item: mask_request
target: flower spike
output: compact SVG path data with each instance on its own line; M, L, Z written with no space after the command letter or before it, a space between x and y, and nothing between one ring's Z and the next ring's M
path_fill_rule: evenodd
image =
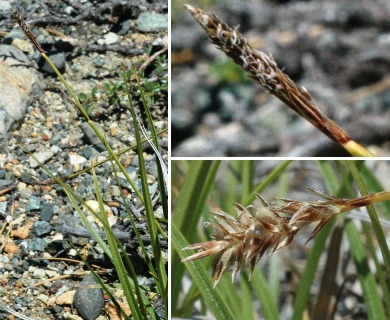
M374 203L390 200L390 192L386 191L352 199L337 198L315 190L306 188L311 192L316 194L326 200L312 201L296 201L288 199L281 199L283 203L279 205L269 205L260 195L256 195L264 207L256 207L252 205L245 207L235 202L234 206L238 214L236 218L222 211L212 212L214 216L212 220L204 224L215 232L210 237L214 240L203 243L197 243L184 248L182 250L198 250L198 252L182 260L184 262L200 259L215 254L212 264L213 272L214 287L217 285L223 273L232 269L232 281L239 272L248 267L251 275L255 266L262 256L267 253L271 255L289 245L294 239L299 230L307 227L314 222L318 223L312 232L306 243L310 240L337 214Z

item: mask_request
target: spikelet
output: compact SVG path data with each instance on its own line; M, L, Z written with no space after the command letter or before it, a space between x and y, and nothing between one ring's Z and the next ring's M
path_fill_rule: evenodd
M25 34L35 46L40 53L41 53L45 52L43 50L37 41L35 36L32 31L31 28L25 21L21 15L18 11L11 7L12 13L14 18L18 23Z

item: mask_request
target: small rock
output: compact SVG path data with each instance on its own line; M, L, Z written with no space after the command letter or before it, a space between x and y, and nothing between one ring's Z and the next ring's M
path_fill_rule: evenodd
M118 42L119 38L117 34L112 32L108 32L110 33L105 34L103 38L104 39L99 39L97 40L98 44L103 45L108 45L113 44L117 42Z
M27 212L33 211L35 210L39 210L41 207L40 199L35 196L31 196L28 200L25 207Z
M68 15L72 15L74 13L76 14L77 13L75 9L71 6L67 6L64 10L64 12Z
M110 185L105 192L104 196L104 200L109 201L116 197L120 197L120 188L116 185Z
M35 269L32 275L33 278L39 279L43 279L45 276L45 270L41 269Z
M16 245L13 243L8 243L4 246L3 251L6 253L12 253L17 254L21 251L20 250L17 245Z
M64 73L66 68L66 60L65 53L61 52L56 54L49 55L49 58L59 71L60 73ZM41 70L49 74L54 75L56 74L52 68L47 62L47 61L42 58L40 59L39 65L41 68Z
M2 67L0 70L0 103L1 107L0 114L0 143L6 139L6 133L13 123L19 121L24 116L26 108L29 102L42 86L41 75L35 69L31 67L30 62L24 53L15 47L10 45L0 45L0 55L2 58ZM18 65L17 69L14 65Z
M4 202L0 202L0 214L5 214L7 211L7 203L5 200Z
M81 317L86 320L94 320L100 315L104 305L103 291L99 288L86 288L86 286L94 285L98 284L92 274L88 274L82 281L79 288L76 291L74 298L74 305Z
M33 191L29 188L25 187L27 188L20 188L19 192L21 200L22 199L30 199L30 198L32 195ZM19 184L21 184L20 182Z
M120 23L120 25L121 28L118 32L119 35L123 35L127 34L130 29L131 25L131 20L126 20Z
M13 29L15 30L11 30L5 37L2 42L4 44L12 44L12 42L16 39L24 39L25 36L24 35L23 31L19 29ZM1 1L0 3L2 3Z
M75 295L76 290L71 290L73 291L68 291L64 293L59 295L56 299L56 304L59 305L70 305L73 303Z
M103 144L100 140L96 135L92 128L90 127L88 123L84 122L81 124L81 128L84 134L84 135L83 139L88 143L94 145L95 147L98 151L102 151L106 150L106 149ZM99 124L95 123L101 133L104 132ZM110 138L107 135L106 138L109 145L111 142Z
M28 237L30 232L31 226L27 225L25 225L15 230L11 231L12 238L13 237L21 239L26 239Z
M10 185L13 181L8 179L3 179L1 180L0 181L0 188L2 189Z
M100 67L99 68L103 66L105 62L103 58L99 56L93 59L93 63L96 67Z
M43 151L45 152L40 152L34 153L34 158L32 156L30 159L30 166L31 168L35 168L39 166L39 163L44 163L53 157L54 154L52 152L48 151ZM35 159L35 158L39 161L37 162Z
M51 218L52 220L53 212L53 205L50 203L44 203L41 209L40 218L41 221L45 221L50 222Z
M86 163L88 160L84 157L77 154L70 154L69 157L69 162L73 167L74 171L77 171L81 169L81 165Z
M168 26L168 19L167 15L163 14L158 14L147 12L142 12L137 19L137 26L138 30L145 32L152 32L163 31L167 30Z
M34 47L30 41L19 39L17 38L12 41L12 45L16 47L22 51L27 54L32 55L34 54Z
M40 238L35 238L29 243L28 248L29 251L45 252L45 250L48 245L48 244L44 239Z
M52 227L49 222L45 221L36 221L35 223L34 221L33 227L34 233L39 237L41 237L47 235L51 232L52 228Z

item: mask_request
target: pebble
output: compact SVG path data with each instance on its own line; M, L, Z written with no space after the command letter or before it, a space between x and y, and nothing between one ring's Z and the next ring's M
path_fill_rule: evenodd
M137 19L137 26L138 30L145 32L151 32L164 31L168 29L168 16L165 14L159 14L147 12L142 12Z
M5 214L7 211L7 202L0 202L0 214Z
M34 47L30 41L28 41L21 39L20 39L17 38L12 41L12 45L16 47L25 53L29 55L33 55L34 53L35 48Z
M92 128L90 127L88 123L84 122L81 124L81 128L84 134L83 138L86 142L95 146L98 151L104 151L106 150L103 144L100 140L96 135ZM100 125L95 123L101 133L103 131ZM106 136L108 140L110 144L110 138Z
M25 36L24 35L23 31L19 29L13 29L5 36L2 42L4 44L12 44L15 39L18 39L23 40ZM0 4L2 3L1 1Z
M35 221L33 225L33 230L35 234L39 237L42 237L49 234L51 232L52 228L51 224L49 222L45 221Z
M49 54L49 58L61 74L65 73L66 67L66 60L65 53L61 52L62 53L58 53L50 55ZM55 72L49 64L44 58L41 58L39 65L40 65L42 71L51 75L55 75L56 73Z
M30 158L30 167L33 168L37 168L39 165L39 163L43 163L43 164L49 160L54 156L54 153L50 151L42 151L44 152L39 152L32 154L35 156ZM37 160L34 159L36 158ZM37 161L38 159L38 163Z
M55 301L57 305L63 306L64 305L70 305L73 303L76 291L77 290L71 290L73 291L68 291L61 294L57 296L56 301Z
M30 199L30 198L32 195L33 191L29 188L25 187L26 188L18 188L19 190L19 192L21 199ZM20 182L19 185L21 184Z
M46 203L42 205L40 215L40 220L50 222L53 216L53 205L50 203Z
M118 31L118 35L124 35L128 33L131 27L131 20L126 20L120 23L120 25L121 29Z
M45 270L37 268L38 269L35 269L32 275L34 278L38 279L42 279L44 278L46 274L45 275Z
M110 32L105 35L104 35L103 39L99 39L97 40L98 44L103 45L110 45L115 43L118 42L119 38L117 34L112 32Z
M74 171L79 171L83 164L84 164L88 162L88 160L84 157L77 154L70 154L69 157L69 163L74 167Z
M35 196L31 196L28 200L26 204L26 210L27 212L32 211L39 210L41 207L40 199Z
M29 251L45 252L46 247L48 246L48 242L45 240L41 238L36 238L32 239L30 243L29 243L27 247Z
M104 305L103 291L99 288L84 288L84 286L94 285L98 284L92 274L89 274L81 281L80 286L76 291L74 298L74 305L81 317L85 320L94 320L100 315Z

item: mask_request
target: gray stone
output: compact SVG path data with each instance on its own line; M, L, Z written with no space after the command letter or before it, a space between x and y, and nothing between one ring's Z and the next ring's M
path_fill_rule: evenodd
M43 84L40 73L31 66L30 62L24 53L15 47L8 45L0 45L0 55L3 59L0 59L0 140L0 145L5 143L6 134L13 124L18 122L24 115L28 104L32 98L42 87Z
M33 230L35 234L39 237L41 237L47 235L51 232L52 228L52 227L49 222L45 221L35 221L33 225Z
M166 31L168 28L168 18L166 14L159 14L147 12L143 12L138 16L137 21L137 29L144 32L149 32Z
M38 210L41 208L41 204L39 198L38 198L35 196L31 196L28 200L25 207L27 212L31 211Z
M66 67L66 59L65 55L62 51L61 53L58 53L50 55L49 54L49 58L59 71L61 73L65 73ZM41 63L40 61L42 71L43 71L49 74L54 75L56 74L52 68L47 62L47 61L42 58Z
M103 144L100 140L96 135L92 128L90 127L88 123L84 122L81 124L81 128L84 134L84 135L83 139L88 143L94 145L95 147L98 151L102 151L106 150ZM101 133L104 132L99 124L95 123ZM108 136L107 134L106 136L107 140L110 145L111 140Z
M33 192L31 189L26 187L27 188L23 188L19 190L19 192L21 199L29 199L31 196Z
M29 243L28 248L28 250L31 251L45 252L47 245L48 247L48 242L45 240L41 238L35 238Z
M80 286L76 291L74 298L74 305L78 312L81 317L86 320L94 320L100 315L104 305L103 291L99 288L86 288L87 286L96 285L98 284L93 275L89 274L81 281Z
M9 14L10 6L10 5L9 1L0 1L0 12L5 15L8 14Z
M121 29L118 32L119 35L124 35L128 33L131 27L131 20L126 20L121 23L120 24Z
M71 6L67 6L64 10L64 11L67 15L71 15L72 13L76 13L76 10Z
M97 57L93 59L93 64L97 67L101 67L103 66L105 61L104 60L102 57L98 56Z
M9 45L14 41L12 40L19 39L25 39L25 37L23 31L19 29L15 29L11 31L10 31L7 36L3 39L2 43L5 44L9 44Z
M5 200L4 202L0 202L0 214L5 214L7 210L7 203Z
M1 189L6 187L10 185L13 181L14 180L6 179L1 179L0 182L0 187Z
M110 185L105 192L103 196L103 198L105 201L109 201L116 197L119 197L120 195L120 188L116 185Z
M32 277L36 279L43 279L45 276L45 270L41 269L35 269L33 273Z
M41 221L45 221L50 222L51 219L53 215L53 205L50 203L44 203L41 209L40 218Z
M40 165L38 164L41 163L43 164L54 156L54 153L50 151L45 151L41 152L37 152L32 155L36 158L30 157L30 167L32 168L36 168ZM38 161L35 160L35 158L37 159Z

